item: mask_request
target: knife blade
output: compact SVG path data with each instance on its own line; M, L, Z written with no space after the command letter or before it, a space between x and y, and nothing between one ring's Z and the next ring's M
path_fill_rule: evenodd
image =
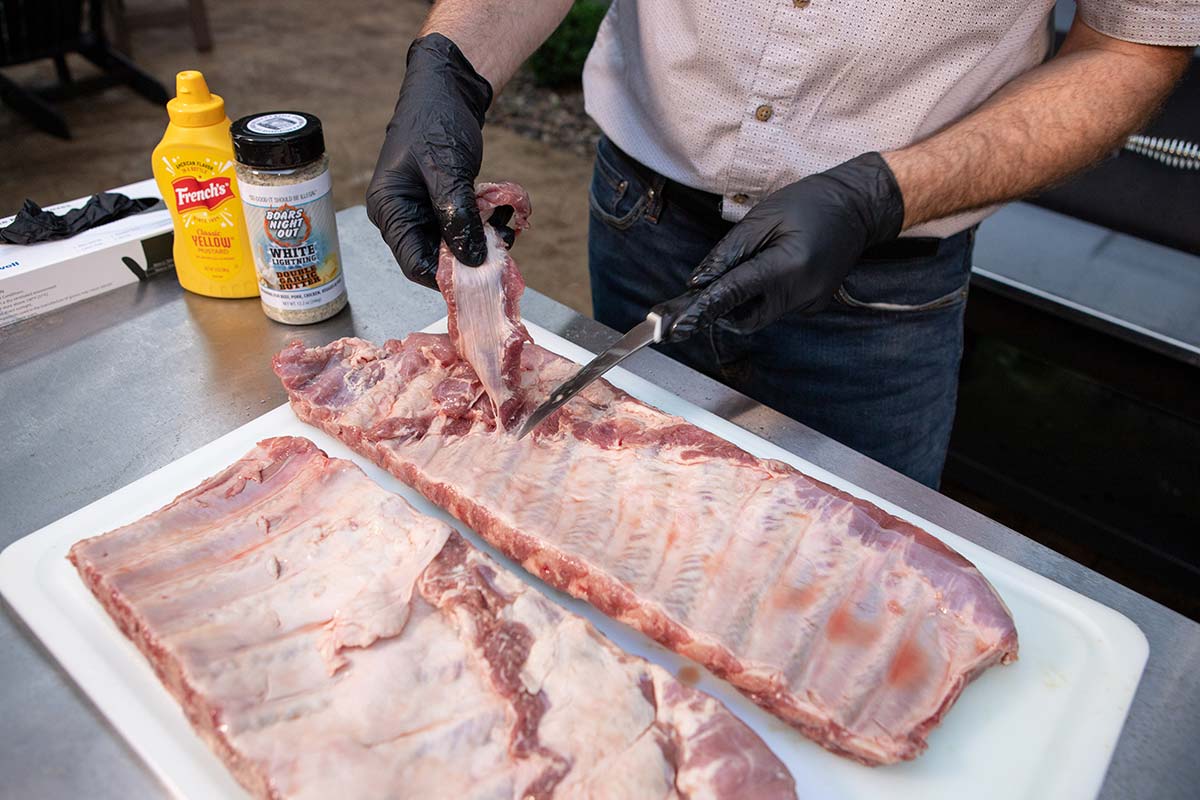
M691 302L698 292L694 290L679 297L656 306L650 311L645 320L634 327L615 343L594 358L571 377L562 383L527 419L518 433L517 439L522 439L546 418L564 405L587 386L613 367L647 345L662 342L678 316Z

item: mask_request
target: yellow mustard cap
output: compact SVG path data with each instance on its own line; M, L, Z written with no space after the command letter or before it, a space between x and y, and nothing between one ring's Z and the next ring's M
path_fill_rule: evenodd
M183 70L176 75L176 97L168 101L167 108L171 123L185 127L203 127L220 123L225 117L225 109L222 97L210 92L205 79L201 72L196 70Z

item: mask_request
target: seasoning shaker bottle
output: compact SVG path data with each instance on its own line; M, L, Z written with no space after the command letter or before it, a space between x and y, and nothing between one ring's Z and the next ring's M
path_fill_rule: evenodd
M340 311L347 303L331 190L331 179L321 123L317 117L303 112L286 111L252 115L238 119L231 126L236 172L256 270L263 311L271 319L288 324L305 324L323 321Z

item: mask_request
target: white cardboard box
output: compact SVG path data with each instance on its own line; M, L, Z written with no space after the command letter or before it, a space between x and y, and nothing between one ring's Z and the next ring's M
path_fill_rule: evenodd
M67 239L31 245L0 244L0 327L44 313L174 268L172 222L166 207L137 214L89 230ZM161 197L153 178L109 190L135 198ZM47 209L59 214L84 205L88 198L79 199L51 206ZM14 217L0 218L0 228L10 223Z

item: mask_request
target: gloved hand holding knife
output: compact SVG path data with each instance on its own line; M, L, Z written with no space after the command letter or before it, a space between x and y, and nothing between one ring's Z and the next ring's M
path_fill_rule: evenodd
M687 293L653 307L646 319L563 384L528 419L518 435L523 436L599 376L646 345L665 341L680 342L723 319L736 332L752 334L790 312L816 312L826 307L844 278L868 248L897 237L903 224L903 199L893 174L880 154L868 153L784 187L761 201L717 243L691 274Z
M789 312L817 312L827 307L844 278L868 248L895 238L900 233L904 214L903 200L894 176L880 153L866 153L832 168L783 187L760 202L719 241L691 274L688 285L695 291L691 301L677 316L665 337L673 342L683 340L723 318L734 331L745 333L757 332Z

